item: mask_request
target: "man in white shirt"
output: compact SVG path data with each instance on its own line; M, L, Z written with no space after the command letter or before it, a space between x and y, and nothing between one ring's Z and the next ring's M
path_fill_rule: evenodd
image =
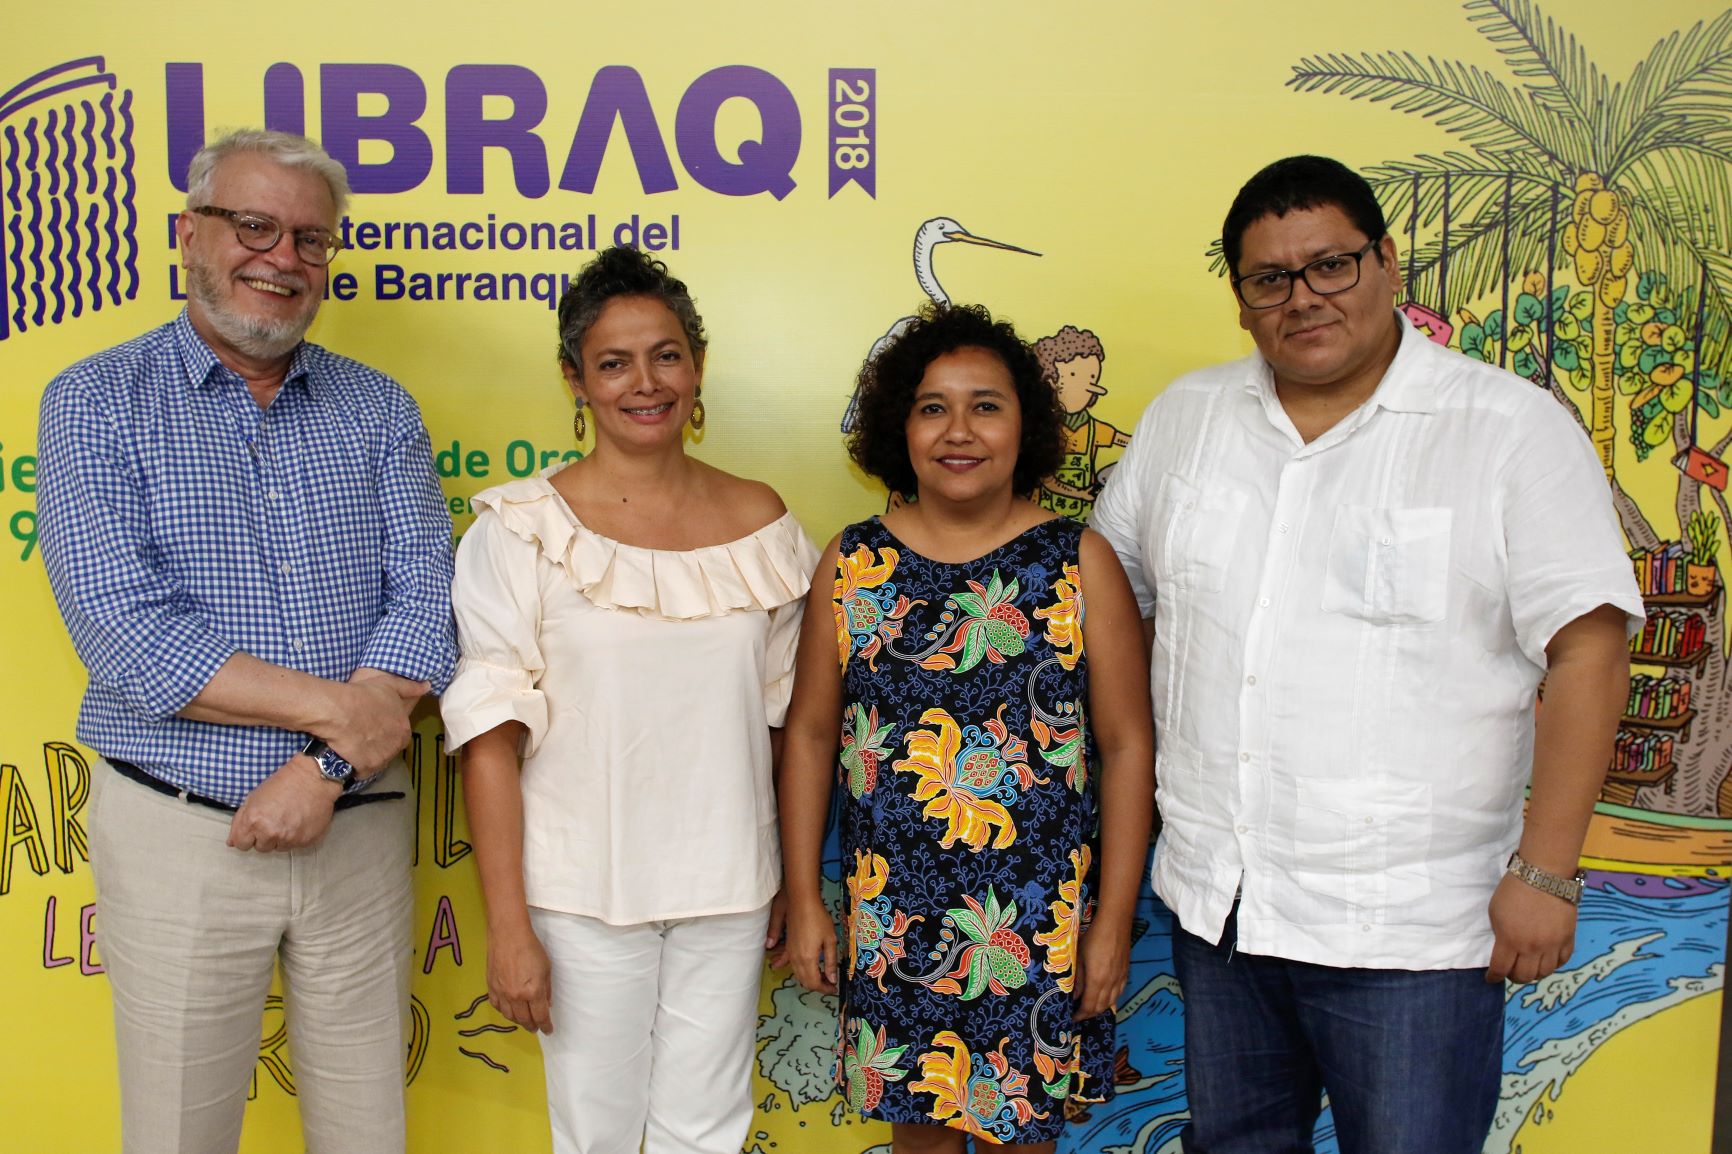
M1433 344L1394 310L1400 266L1375 196L1363 179L1333 160L1296 156L1268 166L1242 188L1225 221L1223 244L1242 323L1257 354L1181 377L1150 405L1092 517L1124 562L1151 634L1159 806L1165 823L1154 862L1154 889L1178 916L1174 963L1185 998L1191 1154L1307 1153L1326 1088L1343 1154L1478 1154L1498 1100L1505 979L1529 983L1570 958L1580 889L1577 862L1628 689L1627 630L1644 615L1602 470L1576 420L1541 387Z

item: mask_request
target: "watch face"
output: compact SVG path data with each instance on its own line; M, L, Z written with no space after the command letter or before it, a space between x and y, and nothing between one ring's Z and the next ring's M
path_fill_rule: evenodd
M327 779L335 781L345 781L354 773L352 765L327 746L315 758L321 774Z

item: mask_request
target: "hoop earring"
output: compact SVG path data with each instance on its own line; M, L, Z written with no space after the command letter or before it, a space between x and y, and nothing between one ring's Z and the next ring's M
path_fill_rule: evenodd
M695 431L701 431L704 427L706 419L705 407L701 395L701 385L696 389L694 404L689 420L691 428Z
M583 402L579 401L575 410L572 424L575 440L581 443L585 439L587 425Z

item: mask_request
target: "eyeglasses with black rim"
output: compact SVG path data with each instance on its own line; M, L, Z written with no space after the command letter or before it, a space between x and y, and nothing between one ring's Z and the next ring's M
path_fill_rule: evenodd
M1264 269L1230 279L1241 302L1248 308L1256 310L1278 307L1291 299L1295 279L1302 279L1314 294L1326 296L1346 291L1356 286L1360 279L1362 259L1377 246L1379 239L1373 239L1357 251L1328 255L1294 269Z

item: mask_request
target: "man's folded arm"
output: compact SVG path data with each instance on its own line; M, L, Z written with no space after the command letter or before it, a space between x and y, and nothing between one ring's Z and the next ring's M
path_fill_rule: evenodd
M408 681L430 683L433 693L440 693L452 675L458 653L449 597L453 574L451 517L435 475L428 435L411 399L403 393L403 427L379 474L380 498L385 534L382 553L384 611L363 648L360 666L392 674Z
M94 682L117 693L142 719L161 722L177 716L204 722L319 732L352 706L338 684L246 654L210 626L160 559L150 538L147 505L133 468L119 449L121 434L90 397L90 388L104 386L64 374L49 385L42 404L38 485L39 542L50 583L76 650Z
M93 681L116 692L143 718L162 721L179 713L236 653L236 647L211 628L157 556L148 533L148 509L133 469L119 449L120 435L110 419L91 402L89 390L105 386L68 373L53 380L45 394L41 410L38 488L39 543L49 580L75 647Z

